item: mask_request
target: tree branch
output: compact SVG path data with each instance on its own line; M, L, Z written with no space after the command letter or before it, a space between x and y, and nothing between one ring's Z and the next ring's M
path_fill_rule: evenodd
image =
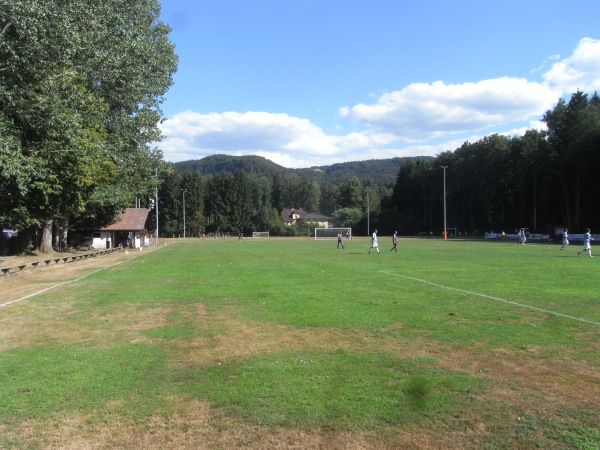
M12 24L11 22L7 22L6 24L0 33L1 34L3 35L8 29Z

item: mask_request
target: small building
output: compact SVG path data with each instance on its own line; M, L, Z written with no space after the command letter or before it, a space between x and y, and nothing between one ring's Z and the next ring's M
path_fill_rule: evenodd
M331 217L314 213L308 213L302 209L284 209L281 214L281 218L284 225L291 226L297 223L301 222L308 223L316 227L328 228L333 220Z
M306 223L310 223L312 226L320 228L329 228L333 219L332 217L314 213L310 213L302 219Z
M283 224L287 226L291 226L297 223L297 221L301 220L309 214L302 209L284 209L281 213L281 217Z
M116 222L93 232L93 238L92 247L96 249L103 249L119 247L141 248L150 244L144 233L150 210L146 208L126 208L115 221Z

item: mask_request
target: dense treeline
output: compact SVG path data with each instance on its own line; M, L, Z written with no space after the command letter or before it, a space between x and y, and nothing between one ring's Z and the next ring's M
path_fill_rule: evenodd
M168 40L169 27L160 21L160 5L158 0L74 0L67 2L55 0L0 0L0 227L18 230L19 250L39 247L41 251L48 251L66 244L68 230L95 227L111 223L124 207L133 205L136 198L148 198L156 186L155 173L169 169L159 150L149 148L148 144L162 139L158 125L162 115L159 107L177 66L173 43Z
M392 207L397 209L406 230L440 231L443 226L443 167L446 166L447 227L457 227L465 231L511 231L518 227L526 227L533 231L544 232L550 225L565 225L578 232L588 227L597 229L600 225L600 188L594 177L600 162L600 99L595 92L591 97L578 91L567 101L561 99L555 107L544 114L543 119L547 126L547 131L530 130L520 137L489 136L477 142L464 144L453 152L444 152L431 161L403 165L399 171L391 202Z
M209 175L220 172L226 172L233 173L238 170L254 176L264 176L271 179L286 172L296 173L312 181L324 182L338 184L346 181L353 177L356 177L371 184L392 184L395 180L399 166L409 160L431 159L433 157L400 157L385 159L346 162L323 166L314 166L309 168L293 169L288 169L273 162L263 157L251 155L238 156L226 155L210 155L199 160L181 161L173 164L175 170L199 172L204 175Z
M446 151L433 158L403 158L394 183L373 184L367 177L352 176L339 183L318 180L297 171L278 169L269 175L262 169L244 170L240 165L234 173L224 171L209 176L192 170L172 173L161 189L160 195L163 206L161 213L162 234L182 234L183 189L186 190L186 227L189 236L214 231L269 231L273 234L305 234L304 227L283 227L279 214L284 208L300 208L334 217L339 225L354 226L356 234L365 234L367 230L367 214L371 227L377 226L384 234L396 230L405 235L420 232L441 236L444 224L444 188L442 167L446 167L446 216L448 228L458 228L462 232L482 234L486 231L510 231L523 226L537 232L545 232L550 225L565 225L577 232L587 227L598 228L600 224L600 188L594 176L600 161L600 100L596 92L591 96L578 91L567 101L563 99L543 116L547 131L529 130L522 136L511 137L492 135L475 142L467 142L454 151ZM221 169L230 170L225 164Z
M254 176L264 176L271 178L286 171L284 167L277 164L261 156L247 155L238 156L217 154L208 156L198 160L181 161L173 164L175 170L180 171L187 171L198 172L204 175L208 175L221 172L233 173L239 170Z
M379 209L380 198L391 195L391 186L376 186L363 183L356 177L337 185L312 181L292 171L284 172L272 178L250 175L239 169L233 173L221 172L211 175L203 175L199 172L187 171L171 173L159 189L159 223L161 236L183 235L184 201L185 213L186 236L198 236L203 233L218 232L236 232L268 231L274 235L289 235L304 234L307 230L304 226L287 227L283 225L280 213L285 208L300 208L310 213L320 213L334 217L341 223L352 226L360 224L368 207L374 212ZM367 191L370 199L367 205Z

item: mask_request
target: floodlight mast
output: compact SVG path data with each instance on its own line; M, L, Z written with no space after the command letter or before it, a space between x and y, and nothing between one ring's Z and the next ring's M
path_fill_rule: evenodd
M155 241L157 245L159 241L159 223L158 202L158 178L157 169L155 169L156 184L155 189Z
M181 189L183 198L183 203L182 207L183 211L183 237L185 240L186 236L186 231L185 212L185 192L188 190L186 189Z
M367 236L370 236L370 204L369 195L369 191L367 188L366 192L367 196Z
M443 219L444 235L444 239L447 239L447 231L446 210L447 212L446 205L446 170L449 166L440 166L443 170Z

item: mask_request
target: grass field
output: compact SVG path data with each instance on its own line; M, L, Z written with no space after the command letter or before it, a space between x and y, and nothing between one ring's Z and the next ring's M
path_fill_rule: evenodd
M172 242L150 251L131 252L126 260L66 285L0 308L0 448L39 449L172 448L389 449L462 448L485 449L600 449L600 258L577 257L578 245L562 252L557 245L401 239L398 253L390 253L390 238L380 238L382 254L368 254L369 240L360 237L338 250L335 241L274 238Z

